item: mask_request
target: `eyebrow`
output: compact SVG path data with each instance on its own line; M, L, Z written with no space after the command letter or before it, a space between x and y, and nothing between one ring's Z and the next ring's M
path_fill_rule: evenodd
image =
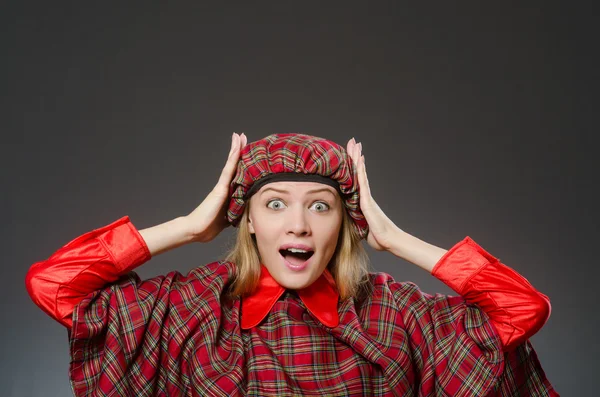
M335 197L335 194L330 190L326 188L316 188L318 189L313 189L308 191L307 193L310 194L322 192L326 192L330 194ZM262 191L261 196L270 190L273 191L280 193L286 194L290 194L288 190L283 190L271 187L267 187Z

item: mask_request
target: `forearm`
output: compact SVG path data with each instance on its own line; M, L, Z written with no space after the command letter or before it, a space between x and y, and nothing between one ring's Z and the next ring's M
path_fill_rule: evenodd
M467 237L453 246L450 250L442 250L406 234L396 240L407 245L394 249L405 259L425 269L471 303L475 304L485 311L498 332L506 352L510 350L533 335L543 326L550 316L551 308L548 297L536 290L525 278L490 254L469 237Z
M396 256L409 262L414 264L430 273L431 273L434 267L447 251L447 250L428 243L398 228L396 231L393 245L389 251Z
M66 326L70 326L70 316L75 305L88 294L116 280L122 275L134 269L149 260L151 256L142 238L127 215L105 226L86 233L74 239L62 247L45 260L32 265L26 276L26 287L33 301L48 314Z
M187 217L182 216L166 222L146 229L139 230L140 234L146 243L151 254L153 256L160 254L188 243L192 242L192 236L189 230Z

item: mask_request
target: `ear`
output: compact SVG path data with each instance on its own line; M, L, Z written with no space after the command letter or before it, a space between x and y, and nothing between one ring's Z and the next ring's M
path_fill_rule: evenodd
M253 226L252 221L250 217L248 217L248 225L249 231L251 234L255 234L255 231Z

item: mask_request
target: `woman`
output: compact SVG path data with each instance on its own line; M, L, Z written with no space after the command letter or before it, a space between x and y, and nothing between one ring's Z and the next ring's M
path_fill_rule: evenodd
M547 379L528 339L542 327L550 314L550 301L521 276L503 264L468 237L447 250L428 244L398 228L379 208L370 193L362 146L351 139L345 149L326 139L300 134L275 134L247 145L246 136L234 134L228 160L214 189L196 209L188 215L138 232L127 216L72 240L46 260L33 265L27 276L27 288L34 302L69 329L71 362L70 377L75 395L187 395L210 396L249 395L345 395L558 396ZM131 271L156 255L186 243L211 241L229 224L239 227L236 243L226 259L194 269L186 277L176 272L142 281ZM459 296L427 295L411 282L397 282L385 273L369 273L368 260L360 241L364 238L376 250L388 251L430 272L456 291Z

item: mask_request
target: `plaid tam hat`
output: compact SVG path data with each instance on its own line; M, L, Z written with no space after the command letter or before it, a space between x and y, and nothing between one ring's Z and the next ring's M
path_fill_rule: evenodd
M362 239L368 235L368 225L359 207L359 191L357 175L357 171L351 159L344 148L334 142L321 138L304 134L290 133L270 135L260 140L248 144L242 149L236 174L230 185L230 200L227 212L227 219L232 225L237 227L246 203L254 193L266 184L273 182L286 181L317 182L327 184L336 188L348 213L353 220L355 227Z

